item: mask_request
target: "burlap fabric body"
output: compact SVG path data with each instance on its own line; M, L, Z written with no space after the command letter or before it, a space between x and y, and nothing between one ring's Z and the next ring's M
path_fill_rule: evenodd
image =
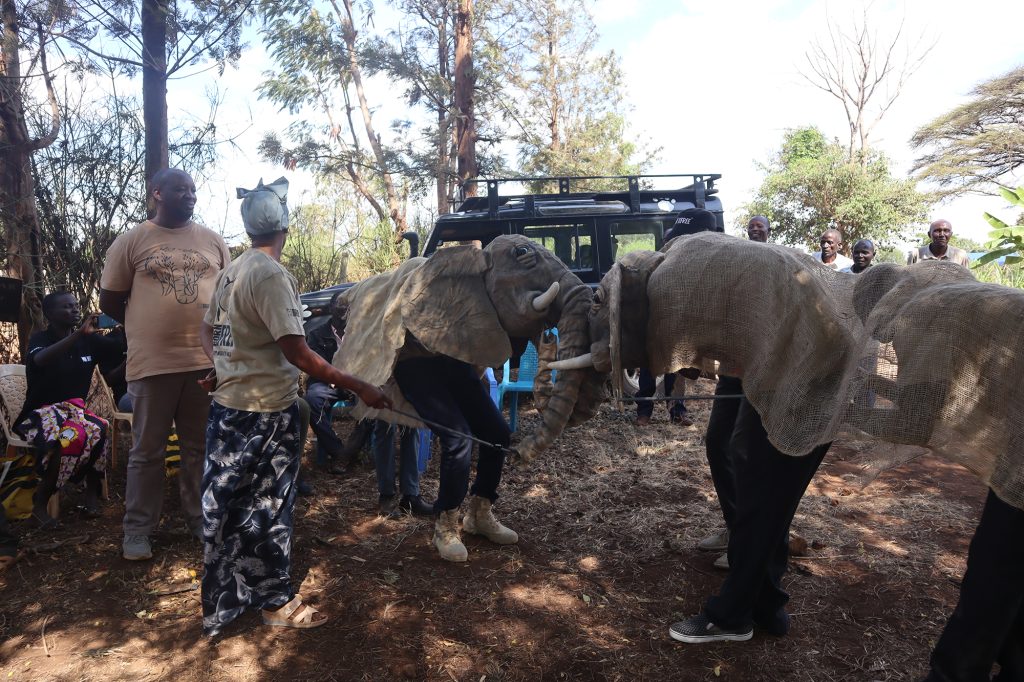
M973 471L1008 504L1024 509L1024 407L1024 291L976 282L967 269L947 262L927 261L906 267L880 263L859 276L832 271L808 256L782 246L760 244L719 234L702 234L673 240L665 250L665 260L651 275L648 286L650 311L647 349L653 374L675 371L704 359L719 360L721 373L742 377L746 395L761 415L771 442L785 454L800 455L839 436L882 439L893 462L924 447Z
M348 307L348 325L333 361L335 366L375 386L380 386L398 411L416 415L415 410L405 399L392 378L392 373L400 351L406 343L406 328L402 318L403 289L410 280L411 276L427 259L420 257L408 259L394 270L368 278L347 291L342 300ZM355 419L378 418L394 423L421 428L424 423L388 410L380 411L367 406L359 400L352 413Z
M398 360L420 356L445 355L481 368L502 365L512 352L508 336L502 331L479 277L484 263L473 258L470 265L458 257L458 249L470 254L479 253L469 246L451 248L448 258L416 258L406 260L394 270L371 277L347 290L342 300L348 307L346 332L333 361L334 365L383 390L398 411L373 409L360 402L353 411L355 418L374 418L418 428L426 426L419 420L413 407L402 395L391 374ZM481 329L493 330L486 339Z

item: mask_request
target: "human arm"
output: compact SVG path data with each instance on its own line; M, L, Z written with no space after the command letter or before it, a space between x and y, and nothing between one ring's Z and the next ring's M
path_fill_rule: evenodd
M362 401L370 407L378 409L391 409L392 402L377 388L349 374L343 372L328 363L309 348L304 337L300 335L286 335L277 339L277 343L288 361L299 369L324 382L355 393Z
M76 342L81 338L95 333L97 326L97 316L93 314L86 316L81 326L63 339L34 353L30 350L31 361L38 367L45 367L54 363L71 349Z
M131 291L114 291L101 288L100 292L99 303L100 310L121 324L124 324L127 302Z
M199 334L202 347L205 353L210 360L213 361L213 333L214 329L212 325L205 320L200 323Z

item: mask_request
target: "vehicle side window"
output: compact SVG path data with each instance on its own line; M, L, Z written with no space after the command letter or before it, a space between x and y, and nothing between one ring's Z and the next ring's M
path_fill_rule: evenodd
M661 247L664 224L659 220L635 220L614 222L609 225L611 240L612 257L615 262L630 251L645 250L654 251Z
M523 234L533 241L553 252L572 270L594 270L597 265L596 251L594 245L593 223L579 223L577 224L542 225L528 225L523 228Z

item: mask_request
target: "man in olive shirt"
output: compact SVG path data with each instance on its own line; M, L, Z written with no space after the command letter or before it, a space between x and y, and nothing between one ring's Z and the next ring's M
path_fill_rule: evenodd
M949 245L952 234L951 222L944 219L939 219L931 223L928 233L930 243L920 247L909 254L907 264L909 265L924 260L946 260L956 263L965 267L969 267L970 260L969 255L965 250Z
M156 208L155 215L116 239L108 251L101 279L100 309L125 326L128 346L126 376L134 412L132 446L129 452L125 504L123 557L132 561L152 558L150 539L159 522L163 499L165 446L173 424L177 428L181 450L181 467L178 479L182 510L191 532L198 537L201 532L201 511L199 495L209 397L196 383L210 371L211 363L200 344L199 327L209 303L217 275L231 260L226 244L218 234L192 221L197 192L191 176L179 169L163 169L150 182L151 198Z

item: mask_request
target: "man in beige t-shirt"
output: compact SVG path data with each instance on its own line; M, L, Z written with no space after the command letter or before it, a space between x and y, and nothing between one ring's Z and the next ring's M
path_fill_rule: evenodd
M151 196L156 206L156 215L116 239L108 251L101 279L100 309L125 325L128 344L126 376L133 407L133 442L129 454L125 504L123 556L130 560L148 559L152 556L149 538L159 523L162 505L165 446L172 424L176 427L181 448L181 469L178 479L183 515L193 535L200 536L202 519L199 492L202 474L206 422L211 399L196 382L208 373L212 364L202 348L198 329L209 304L217 274L230 263L230 254L221 236L191 220L196 199L194 183L188 174L175 168L158 171L151 182Z

